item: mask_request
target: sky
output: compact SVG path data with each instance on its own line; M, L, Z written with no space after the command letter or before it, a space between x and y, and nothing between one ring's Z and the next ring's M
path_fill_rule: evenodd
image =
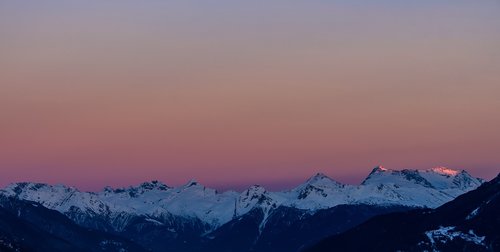
M151 180L160 180L171 186L181 185L194 178L204 185L225 189L261 184L271 189L291 188L319 171L341 182L357 184L378 164L391 169L425 169L437 166L465 169L474 176L491 180L500 170L500 2L495 0L351 1L320 0L300 1L159 0L17 1L0 1L0 186L19 181L30 181L67 184L85 190L99 190L106 185L120 187Z

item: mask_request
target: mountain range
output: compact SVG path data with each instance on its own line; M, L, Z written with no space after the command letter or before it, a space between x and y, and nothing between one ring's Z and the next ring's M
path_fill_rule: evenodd
M15 216L23 222L40 229L39 225L17 214L12 205L32 203L53 213L57 213L59 222L70 223L89 232L96 232L105 236L86 234L98 238L88 244L116 244L126 251L146 250L155 251L296 251L307 247L326 237L346 231L377 215L414 209L435 208L481 185L485 181L471 176L466 172L440 167L424 170L390 170L379 166L375 168L360 185L349 185L340 183L320 173L313 176L304 183L290 190L271 192L258 185L253 186L242 192L229 191L221 192L204 186L193 180L180 187L170 187L156 180L127 188L106 188L99 192L83 192L72 187L34 183L14 183L0 190L3 199L1 206L7 213ZM55 233L50 229L41 229L76 248L85 249L63 234ZM13 244L31 247L14 239ZM107 247L94 245L93 250Z

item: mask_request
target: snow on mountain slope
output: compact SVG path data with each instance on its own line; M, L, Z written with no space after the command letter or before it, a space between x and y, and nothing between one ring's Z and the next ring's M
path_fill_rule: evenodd
M353 186L342 184L330 178L323 174L318 173L302 184L289 191L279 192L274 193L275 197L278 201L280 205L288 206L302 209L314 211L331 207L342 204L351 204L350 196Z
M453 199L457 196L478 187L483 181L472 177L466 172L440 167L422 171L416 170L404 170L398 171L377 167L369 175L361 185L345 185L331 179L325 175L318 173L302 184L291 190L279 192L269 192L260 186L253 186L241 193L232 191L220 192L202 185L195 181L191 181L182 186L174 188L157 181L147 182L135 187L115 189L108 187L97 193L79 191L74 188L61 185L50 185L35 183L18 183L7 186L0 193L26 200L36 201L48 208L64 213L78 222L75 212L82 215L98 216L109 220L115 230L120 230L125 227L130 216L144 216L159 223L163 221L162 216L178 216L200 220L214 229L231 220L247 213L255 207L261 207L265 213L279 206L287 206L307 210L312 212L342 204L359 204L398 205L428 207L436 207Z
M355 194L356 202L374 204L397 204L398 202L403 205L412 206L421 206L434 208L443 204L466 192L475 189L484 182L484 180L472 177L465 171L458 171L447 168L441 167L424 170L413 170L407 169L399 171L391 170L380 167L376 167L362 183Z

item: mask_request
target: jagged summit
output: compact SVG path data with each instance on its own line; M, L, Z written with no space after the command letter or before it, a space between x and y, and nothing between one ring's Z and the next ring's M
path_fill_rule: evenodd
M372 170L368 175L363 181L361 184L363 185L368 178L373 175L379 173L389 172L392 171L388 169L381 165L379 165L372 169Z
M375 178L380 178L390 176L395 176L404 177L410 180L422 175L422 174L429 173L442 175L450 177L454 177L460 174L464 174L470 176L465 170L460 171L444 167L435 167L430 169L424 170L410 169L396 170L388 169L382 166L377 166L372 170L362 183L365 184L371 180Z
M442 167L430 168L432 169L423 170L409 169L380 171L380 169L375 168L362 183L363 186L372 185L391 185L408 188L415 188L422 187L440 190L450 190L454 189L463 190L467 190L467 188L475 188L485 181L481 179L473 177L465 171L460 171Z
M201 185L196 179L192 179L188 181L183 187L183 188L187 188L195 186L201 186Z
M147 190L159 189L160 190L166 190L170 188L170 187L163 183L157 180L153 180L149 182L146 182L142 183L139 187L144 189Z
M243 191L240 195L239 201L246 201L255 199L259 198L258 199L268 198L268 192L265 188L260 185L251 185L247 190Z
M316 185L319 184L331 184L331 183L335 184L339 184L340 183L336 181L329 177L323 173L316 173L316 174L310 177L304 184Z
M0 192L5 191L11 192L11 194L20 194L24 192L25 191L48 191L46 190L53 192L78 192L80 191L76 188L71 186L67 186L62 184L58 184L50 185L45 183L33 182L18 182L16 183L12 183L6 186L4 189L0 190Z
M441 166L437 167L436 167L429 169L429 171L444 175L451 176L455 176L459 174L461 172L465 172L464 170L460 171L456 170Z
M323 173L319 172L317 173L309 178L311 179L309 180L314 179L320 179L329 178L328 176Z
M249 191L257 191L266 192L266 190L262 185L258 184L255 184L251 186L246 190Z
M248 189L241 193L239 201L247 201L255 199L259 199L260 200L264 198L267 198L267 195L268 193L266 189L260 185L253 185L248 188Z
M381 165L378 166L374 168L373 169L370 174L378 172L385 172L390 171L390 170Z
M107 193L122 193L126 192L134 194L137 193L141 192L143 193L149 191L156 190L163 191L167 190L172 189L172 188L161 182L157 180L151 180L153 181L144 182L136 186L123 187L119 188L114 188L110 186L107 186L103 188L102 192Z

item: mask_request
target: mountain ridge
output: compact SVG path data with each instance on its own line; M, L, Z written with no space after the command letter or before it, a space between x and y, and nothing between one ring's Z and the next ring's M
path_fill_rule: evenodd
M157 188L165 190L175 188L188 187L192 185L198 185L205 186L195 178L191 178L186 183L176 186L172 186L157 179L147 180L134 185L114 187L110 186L105 186L98 190L82 190L77 187L60 183L52 183L54 184L39 181L35 182L29 181L20 181L7 184L2 188L5 188L13 185L22 184L29 184L39 186L44 186L63 187L86 193L100 193L104 191L120 191L132 189L138 189L142 188L151 190ZM464 173L472 177L466 170L462 170L454 169L442 166L438 166L427 169L402 169L398 170L394 169L390 169L380 165L373 168L363 180L359 183L345 183L338 181L330 176L327 175L323 172L317 172L305 179L303 183L288 189L276 190L273 192L282 191L287 191L310 181L314 181L320 179L326 179L338 184L343 185L355 186L362 185L364 181L368 179L373 174L379 172L401 172L408 171L427 172L431 172L445 176L453 176ZM235 192L240 192L244 191L248 188L238 190L229 188L223 190L212 188L218 192L222 193L230 191ZM256 183L249 186L260 186L266 188L261 184ZM475 177L484 182L486 181L481 178Z
M82 192L75 188L62 185L50 185L39 183L14 183L0 190L0 194L20 200L35 202L49 209L58 211L80 226L105 232L123 237L155 251L163 251L166 247L174 251L203 251L203 247L212 247L216 251L232 251L219 249L239 245L233 242L225 244L221 237L232 237L233 233L248 234L248 239L242 240L246 245L240 251L289 251L305 244L310 244L319 238L345 231L375 215L412 209L437 207L482 184L483 180L470 176L467 172L442 169L416 170L407 169L398 171L376 166L361 185L342 184L321 173L313 175L303 183L289 190L279 191L269 191L259 185L254 185L241 192L231 191L220 192L215 189L206 187L194 180L178 187L171 187L159 181L152 181L124 188L105 187L101 192ZM297 241L293 244L287 243L285 237L296 237ZM300 235L305 231L309 235Z
M446 168L436 168L425 170L390 170L379 166L374 169L360 185L342 184L321 173L317 173L303 183L289 190L281 191L267 191L264 187L255 185L242 192L230 191L219 192L215 189L209 188L193 180L179 187L171 187L159 181L144 182L139 185L125 188L117 188L105 187L101 192L82 192L75 188L62 185L51 185L39 183L14 183L0 190L0 194L38 202L48 208L64 213L79 211L113 218L113 214L118 216L123 213L159 217L165 214L178 215L189 218L197 218L214 229L236 217L243 215L255 207L261 207L265 209L286 206L307 210L312 212L343 204L403 205L415 207L436 207L463 193L473 189L481 184L483 180L470 176L466 171L457 171Z

